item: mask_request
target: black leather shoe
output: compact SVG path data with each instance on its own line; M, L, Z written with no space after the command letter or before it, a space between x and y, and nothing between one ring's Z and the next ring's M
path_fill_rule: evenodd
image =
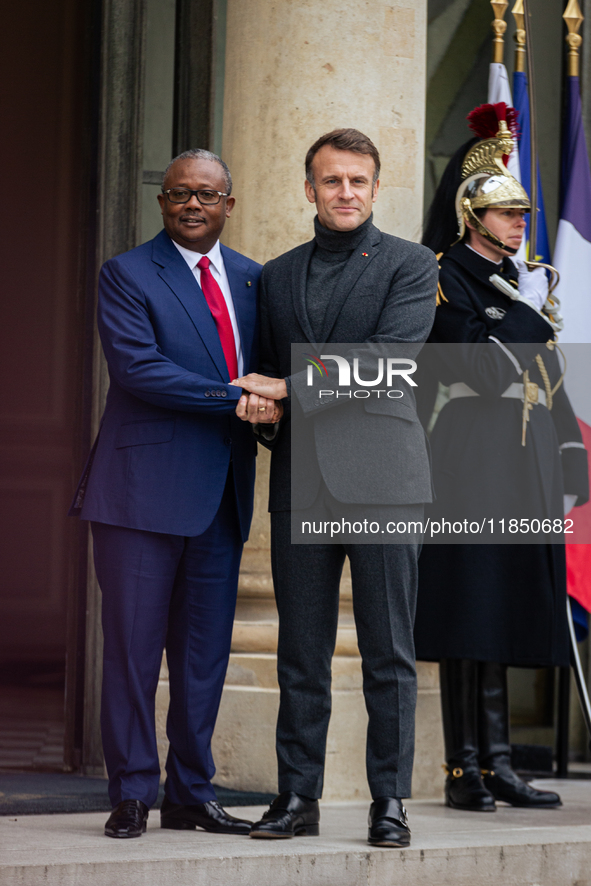
M375 800L370 807L369 818L368 842L373 845L385 847L402 848L409 846L411 841L411 833L408 825L407 814L401 800L396 798L384 797Z
M268 838L273 839L290 838L296 836L318 836L320 814L318 801L304 797L292 791L287 791L278 795L260 821L254 824L250 831L250 836L256 838Z
M500 765L499 767L495 766L494 770L485 770L483 780L485 785L496 800L508 803L516 807L539 808L555 808L562 805L560 796L556 792L538 790L533 788L525 782L508 766Z
M117 838L131 838L140 837L146 830L149 811L148 806L141 801L137 800L124 800L115 807L105 825L104 831L106 836Z
M483 782L480 770L472 767L464 769L460 767L446 767L448 773L445 785L445 800L448 807L467 811L492 812L496 811L495 799L493 795L487 788Z
M161 809L161 828L184 830L194 830L198 827L208 832L239 835L248 835L253 822L236 818L228 815L218 801L212 800L205 803L187 806L174 804L165 797Z

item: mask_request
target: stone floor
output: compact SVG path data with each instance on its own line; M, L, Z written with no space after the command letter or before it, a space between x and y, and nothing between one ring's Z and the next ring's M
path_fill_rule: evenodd
M367 804L323 804L320 837L279 841L266 841L159 829L157 813L152 815L146 835L139 840L117 841L103 837L104 813L0 818L0 883L4 886L148 886L366 886L556 886L591 886L591 781L543 781L544 786L560 790L565 804L560 810L529 811L500 806L495 814L464 813L446 809L440 801L408 801L413 838L412 847L407 850L371 849L365 841ZM256 819L263 807L235 809L236 814Z

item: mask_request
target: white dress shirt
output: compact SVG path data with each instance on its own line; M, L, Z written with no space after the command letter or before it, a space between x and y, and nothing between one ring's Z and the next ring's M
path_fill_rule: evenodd
M236 315L230 288L221 252L219 239L206 256L210 262L210 270L222 293L227 307L235 339L238 371L239 376L243 375L244 370L242 350ZM198 283L201 287L201 269L196 266L203 256L201 253L190 250L180 245L173 240L175 246L184 258Z

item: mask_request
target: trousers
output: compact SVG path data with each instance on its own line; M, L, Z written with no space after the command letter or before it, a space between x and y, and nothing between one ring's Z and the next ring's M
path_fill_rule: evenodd
M137 799L151 806L157 798L160 774L155 727L155 698L164 647L169 671L170 701L167 722L169 749L166 765L165 795L175 804L192 805L216 798L211 782L215 769L210 746L228 662L242 548L231 470L220 506L209 528L199 536L188 537L150 532L96 522L92 524L95 566L102 593L102 620L104 639L101 727L104 753L109 779L109 795L113 806L126 799Z
M280 704L276 733L279 791L293 791L313 799L322 795L327 733L331 711L331 661L336 642L340 580L345 557L349 556L352 576L353 608L362 663L364 696L369 719L366 756L367 775L372 798L410 796L414 746L414 722L416 702L416 673L413 634L417 589L419 544L291 544L291 513L283 510L271 514L272 571L279 617L278 661ZM412 506L413 520L422 518L422 506Z

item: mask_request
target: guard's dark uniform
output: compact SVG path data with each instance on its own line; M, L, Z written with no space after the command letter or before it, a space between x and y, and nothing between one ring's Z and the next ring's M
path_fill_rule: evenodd
M536 512L561 513L563 492L578 495L577 505L588 499L587 464L579 427L562 384L554 394L551 412L541 403L530 410L525 447L521 445L523 401L500 397L510 384L522 382L516 363L544 390L544 382L534 357L541 354L552 386L558 382L561 372L556 352L545 347L554 334L548 322L529 305L510 299L488 281L493 272L517 280L515 265L508 257L500 267L462 243L452 247L441 259L441 288L446 300L438 307L430 343L468 342L481 344L458 357L458 349L440 348L436 354L437 376L444 385L463 382L482 396L451 399L442 409L431 438L436 499L432 517L445 516L447 480L453 484L456 507L465 490L466 512L475 499L482 503L483 514L502 511L510 517L520 518L519 506L526 490L529 502L537 502ZM559 544L480 545L476 544L426 544L420 559L420 580L415 636L417 658L426 660L463 659L535 667L569 664L566 616L566 579L564 546Z
M525 227L524 214L532 208L527 193L506 168L517 124L515 110L501 103L481 106L467 116L476 138L462 145L448 163L431 206L423 240L440 258L441 297L431 337L436 379L449 387L450 401L442 409L431 438L436 501L430 516L470 522L469 538L447 531L447 544L425 545L421 559L416 630L416 657L440 661L440 682L447 774L445 794L448 807L492 813L498 800L528 808L552 808L562 804L556 792L537 790L521 780L511 766L507 665L542 666L568 663L565 552L560 532L564 494L572 494L581 505L588 497L586 456L578 426L563 387L554 341L562 323L559 301L549 290L543 272L528 263L518 267L512 262ZM555 534L542 541L535 528L517 544L469 544L473 525L495 543L501 520L550 520ZM485 524L494 517L492 537Z

